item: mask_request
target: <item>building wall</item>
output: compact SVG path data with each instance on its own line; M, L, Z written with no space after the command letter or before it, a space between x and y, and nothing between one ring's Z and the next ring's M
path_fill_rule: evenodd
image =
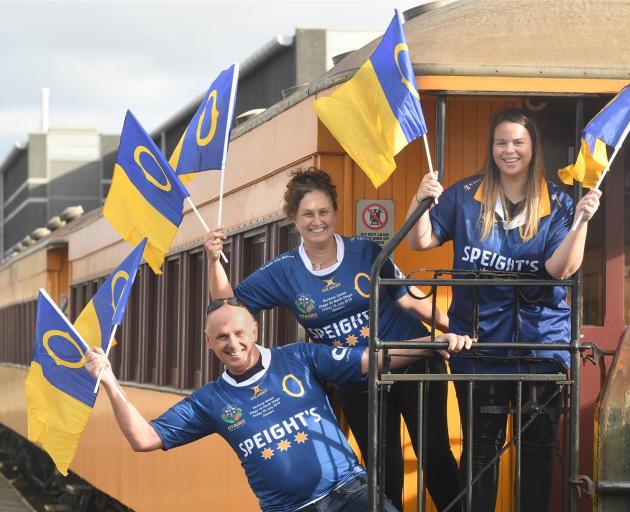
M294 46L278 46L277 51L268 59L258 65L240 78L237 99L235 109L235 116L252 109L269 107L282 99L282 90L296 85L296 55Z
M112 151L118 146L119 136L99 135L94 129L76 128L53 128L44 134L30 134L28 145L3 171L3 206L2 231L5 251L10 248L38 227L45 226L50 218L60 214L69 206L81 205L86 212L99 207L110 183L115 155ZM104 151L112 156L108 159L100 159Z

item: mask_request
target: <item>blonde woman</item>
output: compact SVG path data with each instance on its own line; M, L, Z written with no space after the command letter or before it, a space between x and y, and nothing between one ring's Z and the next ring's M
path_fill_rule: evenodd
M486 161L478 175L464 179L444 191L434 175L428 174L423 179L409 209L409 215L424 198L440 197L439 203L421 217L408 236L410 248L425 251L452 239L454 253L453 268L459 270L492 270L534 273L547 278L564 279L572 275L581 265L588 224L599 205L600 191L592 190L577 203L575 217L582 213L584 220L575 232L571 231L573 215L571 198L545 178L539 131L527 111L509 109L494 115L489 132ZM564 287L522 288L520 306L516 311L514 287L479 287L479 323L477 337L480 342L513 342L568 343L570 338L570 314ZM473 440L469 439L466 420L467 400L465 383L456 383L456 387L464 436L464 454L468 443L473 442L473 475L477 474L502 448L505 438L506 414L480 414L482 406L508 406L515 401L515 387L506 382L477 382L474 393ZM541 414L522 434L522 510L541 512L548 508L552 477L552 456L556 426L549 414ZM525 354L533 357L524 364L506 359L507 351L486 351L484 358L475 360L454 354L449 363L454 373L556 372L568 368L569 354L563 351L535 351ZM460 334L473 334L473 290L469 287L453 287L449 318L449 331ZM473 487L473 508L474 512L494 511L499 465L495 464ZM543 403L554 393L555 385L539 384L536 389L538 402ZM526 386L523 390L523 403L527 401L533 389Z

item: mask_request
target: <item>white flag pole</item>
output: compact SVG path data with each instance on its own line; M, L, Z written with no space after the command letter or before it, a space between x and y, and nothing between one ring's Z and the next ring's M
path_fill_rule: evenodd
M105 357L108 358L109 353L112 346L115 334L119 324L115 324L112 330L107 348L106 347ZM121 388L118 382L114 378L113 382L116 388L116 390L122 400L125 402L127 401ZM103 377L103 368L100 368L95 387L94 388L94 393L97 393L101 381Z
M118 324L115 324L112 330L106 350L105 355L106 358L108 358L109 354L116 331L118 327ZM102 377L102 372L103 368L99 372L97 380L94 389L94 393L97 393Z
M433 168L432 160L430 151L428 143L428 139L426 133L424 133L422 137L423 137L424 146L429 168L429 172L432 174L436 174ZM438 204L438 198L434 198L434 204ZM436 177L437 180L437 174L435 177Z
M629 122L624 131L620 137L616 146L613 153L610 158L607 165L601 174L597 182L592 189L599 189L603 180L605 176L609 170L614 159L621 148L627 136L630 131L630 124ZM583 218L583 213L582 211L575 221L571 229L574 233L581 222Z
M224 191L225 169L226 165L228 148L236 100L238 82L240 71L240 65L237 61L234 65L234 70L232 78L232 83L231 92L227 115L226 135L224 141L223 155L220 172L220 183L219 200L217 216L217 225L221 227L222 223L223 201ZM223 252L221 252L224 262L227 263L228 261Z
M202 225L206 232L207 233L211 232L210 231L210 230L206 223L200 214L191 200L189 196L186 198L193 211ZM222 250L220 254L225 263L229 263L224 253L223 254ZM220 197L220 201L219 212L221 211L221 202L222 194Z
M224 181L225 173L225 169L223 168L221 169L220 182L220 187L219 200L217 220L217 226L221 226L222 217L223 203Z

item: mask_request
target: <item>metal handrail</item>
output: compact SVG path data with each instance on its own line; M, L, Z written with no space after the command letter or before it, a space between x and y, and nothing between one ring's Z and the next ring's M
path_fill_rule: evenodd
M520 437L523 430L533 421L533 417L522 426L521 414L522 410L522 382L552 381L559 386L556 395L563 386L570 390L570 442L568 476L567 483L577 475L579 448L579 405L580 351L585 347L581 347L578 336L580 323L579 313L581 280L579 271L571 280L536 279L530 274L506 273L498 277L497 272L469 271L465 270L437 271L435 279L393 279L380 277L381 269L411 229L431 205L431 199L425 199L390 240L376 258L370 274L371 286L369 320L370 329L369 338L370 359L368 373L369 416L368 421L368 471L369 511L383 510L384 480L378 476L384 474L383 459L380 455L379 437L384 428L382 421L386 402L384 389L395 382L404 381L418 381L419 396L423 396L425 382L436 381L468 381L469 432L472 432L472 389L475 381L505 380L515 382L517 387L517 403L515 421L515 439L509 442L517 445L515 510L520 512ZM430 286L434 295L438 286L499 286L536 287L563 286L571 289L572 296L571 325L571 340L567 343L523 343L517 342L477 343L473 346L475 354L484 349L540 350L559 350L571 353L570 378L563 374L469 374L447 375L417 374L393 374L388 372L388 358L384 357L384 369L379 373L376 354L383 349L385 357L390 348L404 348L445 349L448 343L407 340L382 341L378 335L380 286ZM468 453L467 487L449 507L454 506L462 495L466 494L467 510L470 510L473 483L481 476L472 477L472 453ZM421 475L423 446L419 446L418 510L424 510L424 482ZM419 409L418 434L419 444L423 444L423 407L420 399ZM570 512L577 511L577 491L572 487L570 499ZM454 279L439 279L440 274L467 276ZM435 322L435 305L432 318ZM468 446L469 451L473 448L470 442ZM493 464L489 463L482 472ZM435 333L432 327L432 340Z

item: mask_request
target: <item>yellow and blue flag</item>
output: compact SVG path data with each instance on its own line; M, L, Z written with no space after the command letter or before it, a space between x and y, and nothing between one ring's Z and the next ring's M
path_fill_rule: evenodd
M201 103L169 160L176 173L181 176L208 170L224 170L227 154L227 149L231 131L236 96L239 71L239 66L237 62L229 68L221 72L213 82L204 96Z
M349 81L341 86L329 96L315 100L314 108L319 118L345 150L369 177L376 189L383 184L396 168L394 157L411 141L427 132L408 48L402 27L401 15L396 11L394 17L376 50Z
M36 337L31 364L25 382L25 389L28 412L28 440L39 443L52 458L57 468L62 474L67 475L69 466L74 456L80 435L86 425L96 397L93 391L95 380L84 368L87 346L77 331L58 308L44 290L40 290L38 301L36 328Z
M137 246L143 238L147 238L145 257L148 263L156 274L161 274L160 268L166 254L170 249L183 215L183 202L189 194L158 148L130 111L128 111L125 119L110 189L103 208L103 213L122 238Z
M89 347L99 346L106 354L113 327L121 323L124 315L128 300L147 241L146 237L110 274L102 285L74 322L74 326Z
M575 163L559 170L558 175L565 184L572 185L574 180L582 183L584 187L591 188L596 185L602 172L608 165L608 158L606 145L616 148L623 140L628 132L624 133L630 124L630 84L620 91L587 125L582 132L581 147Z

